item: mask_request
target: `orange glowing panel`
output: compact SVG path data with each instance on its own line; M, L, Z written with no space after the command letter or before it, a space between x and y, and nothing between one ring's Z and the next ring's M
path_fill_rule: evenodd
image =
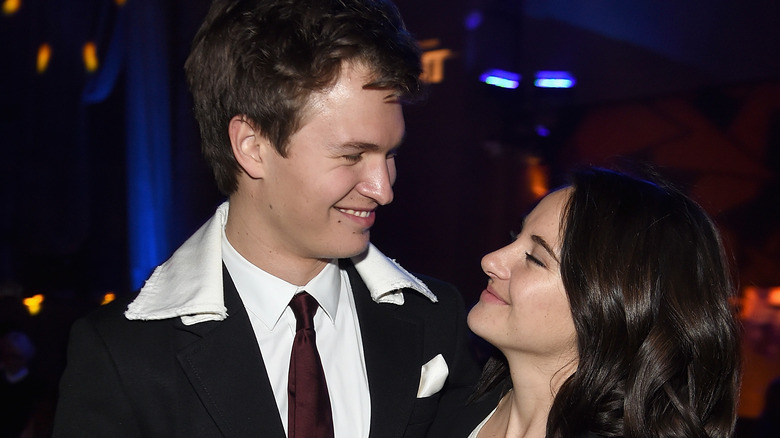
M44 43L39 46L37 57L37 61L36 68L38 73L41 74L45 72L48 67L50 61L51 55L51 47L48 43Z
M5 15L11 15L18 11L21 6L21 0L4 0L2 6L2 10Z
M453 52L448 49L436 49L438 50L424 51L421 58L422 69L421 80L430 84L441 83L444 79L444 61L453 56Z
M88 72L93 72L97 70L99 65L96 46L93 42L87 42L83 48L83 59L85 67Z
M27 308L30 315L36 315L40 312L41 308L41 304L44 300L44 296L41 294L36 294L36 295L24 299L23 303Z

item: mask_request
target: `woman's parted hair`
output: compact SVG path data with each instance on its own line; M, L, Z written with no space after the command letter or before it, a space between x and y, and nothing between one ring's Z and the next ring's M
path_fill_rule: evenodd
M739 328L731 301L735 293L727 260L717 228L699 205L655 176L651 182L604 169L588 168L573 174L572 193L563 213L561 273L574 321L579 359L578 367L557 393L548 419L547 437L565 438L590 432L609 437L731 437L735 425L740 373ZM509 382L505 360L499 355L488 362L480 386L483 391Z
M187 79L194 102L194 112L200 127L203 154L213 169L219 190L228 195L237 189L238 165L232 153L228 136L229 121L236 115L243 115L270 140L280 154L285 157L289 137L299 129L303 110L311 93L325 89L337 81L343 62L356 62L367 66L374 76L366 87L394 89L402 98L413 99L421 94L419 47L405 27L397 8L387 0L215 0L194 39L191 52L185 64Z

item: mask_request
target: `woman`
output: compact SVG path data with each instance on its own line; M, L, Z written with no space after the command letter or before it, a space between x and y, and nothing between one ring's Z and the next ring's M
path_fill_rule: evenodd
M589 169L576 174L571 186L548 194L526 218L522 231L513 243L483 257L482 266L490 281L467 318L471 329L502 352L487 364L473 404L461 418L465 422L476 413L479 426L465 425L460 436L482 437L729 437L734 431L739 382L739 332L730 303L734 290L718 232L701 207L673 188L601 169ZM486 416L480 406L495 408Z

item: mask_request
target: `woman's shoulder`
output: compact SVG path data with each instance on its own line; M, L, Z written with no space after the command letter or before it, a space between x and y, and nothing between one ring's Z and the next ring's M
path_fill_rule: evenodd
M446 416L437 416L427 436L431 438L439 438L443 437L452 438L466 438L486 417L490 415L497 405L502 395L500 389L495 389L473 400L469 401L466 405L455 410Z

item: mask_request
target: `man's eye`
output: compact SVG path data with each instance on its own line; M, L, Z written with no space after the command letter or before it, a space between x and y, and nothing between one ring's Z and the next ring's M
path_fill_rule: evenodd
M546 265L541 261L537 258L530 254L531 253L526 252L526 259L532 263L533 263L541 267L546 268Z
M346 155L342 157L345 159L351 162L357 162L361 160L362 156L362 154L353 154L351 155Z

